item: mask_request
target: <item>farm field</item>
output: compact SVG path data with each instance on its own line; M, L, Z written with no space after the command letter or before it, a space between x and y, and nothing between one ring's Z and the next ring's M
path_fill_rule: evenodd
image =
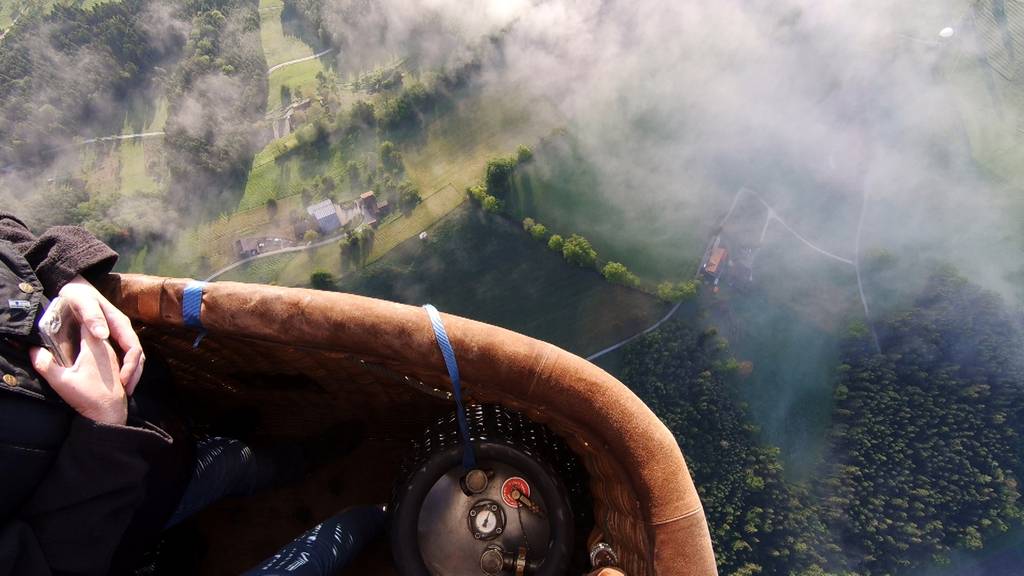
M55 4L73 5L77 5L85 9L101 4L111 2L120 2L120 0L0 0L0 33L12 24L15 18L29 9L38 8L47 11Z
M300 94L307 96L313 94L317 86L316 74L320 72L327 72L328 68L324 64L325 59L333 58L330 53L320 58L289 65L279 69L269 74L269 85L267 111L283 109L288 104L282 100L282 88L286 87L294 95Z
M267 150L256 156L242 198L239 203L239 211L264 206L268 199L294 195L311 186L314 180L319 177L330 177L347 192L337 195L338 202L353 199L364 190L353 191L349 189L346 168L347 161L353 158L345 155L338 147L319 149L311 153L300 152L286 153L276 157L274 147L279 145L286 150L292 149L297 143L294 134L269 145Z
M427 241L409 240L367 268L343 278L339 287L344 291L417 305L431 303L443 311L492 323L553 343L578 354L587 355L645 327L665 313L666 305L641 292L609 284L595 272L567 265L562 258L531 239L516 224L502 218L486 215L468 205L464 205L430 229Z
M494 157L510 153L520 144L532 144L557 127L560 120L548 104L542 100L524 101L510 92L485 92L466 97L425 127L425 135L421 141L408 144L402 147L407 176L419 188L423 201L408 214L382 225L377 232L367 262L376 261L402 242L414 237L465 202L465 188L483 179L487 161ZM282 285L302 284L308 281L309 273L316 268L323 268L337 275L342 273L336 246L324 246L307 255L295 259L285 268L280 279Z
M571 134L558 134L536 148L532 162L518 170L514 178L513 194L507 203L509 210L519 218L531 217L547 226L549 231L567 237L574 232L585 236L603 258L624 263L644 281L655 283L665 280L677 281L691 277L695 271L713 224L707 216L707 207L699 209L684 203L664 204L647 190L632 190L616 198L602 193L601 177L596 167L577 146Z
M120 166L120 189L122 194L129 195L140 193L152 193L158 191L159 185L150 172L148 158L158 155L158 151L161 146L159 142L147 142L136 139L121 142L119 146Z
M312 56L325 49L316 41L309 38L310 34L303 34L303 39L295 35L294 20L286 20L287 16L283 0L261 0L259 5L261 42L267 64L271 68L280 64ZM311 94L316 85L316 73L327 69L324 64L324 59L315 59L280 68L269 75L268 110L277 109L286 104L281 101L282 86L287 86L294 95L299 88L305 94ZM333 57L329 53L325 58Z

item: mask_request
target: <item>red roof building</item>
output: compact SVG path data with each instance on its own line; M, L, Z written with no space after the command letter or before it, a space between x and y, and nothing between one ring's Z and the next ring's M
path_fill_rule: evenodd
M722 265L728 260L728 252L726 248L722 247L715 247L712 251L707 263L704 269L705 273L713 277L717 277L720 274Z

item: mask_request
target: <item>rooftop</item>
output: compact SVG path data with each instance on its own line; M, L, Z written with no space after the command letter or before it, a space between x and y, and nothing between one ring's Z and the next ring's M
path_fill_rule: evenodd
M307 208L307 212L315 218L319 220L337 214L332 200L328 199L312 205Z

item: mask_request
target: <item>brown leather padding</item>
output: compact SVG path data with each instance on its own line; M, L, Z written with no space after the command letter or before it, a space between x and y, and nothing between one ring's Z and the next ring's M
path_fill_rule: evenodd
M596 521L605 538L619 554L627 575L702 576L718 574L703 509L679 448L672 434L639 398L615 378L585 360L549 344L503 329L451 315L442 315L470 401L500 404L522 412L558 433L579 456L589 472ZM444 402L413 388L450 390L446 368L424 309L347 294L226 282L208 284L203 300L202 321L210 334L197 350L190 349L195 333L183 329L181 298L188 280L136 275L112 275L104 291L142 330L145 339L159 336L173 366L195 379L212 378L235 371L286 371L301 375L323 387L338 386L329 379L359 380L362 388L348 389L349 399L324 406L324 410L344 409L349 405L364 416L380 419L426 411L412 404L436 405ZM401 375L414 385L398 388L377 383L385 373ZM244 381L219 384L238 398L248 395Z

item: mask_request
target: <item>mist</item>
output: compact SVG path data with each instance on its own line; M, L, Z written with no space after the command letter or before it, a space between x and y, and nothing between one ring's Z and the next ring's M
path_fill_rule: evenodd
M505 29L501 66L490 68L486 81L493 90L517 90L543 96L565 116L570 130L601 174L598 194L616 204L657 242L663 230L717 220L742 186L756 191L801 234L845 257L853 259L860 209L865 209L861 253L881 249L907 259L941 258L1009 298L1019 297L1020 243L1003 185L992 184L973 159L959 107L988 109L992 95L980 90L976 102L965 101L953 91L959 67L974 66L984 51L973 38L970 8L955 4L809 1L640 2L452 2L426 1L375 4L366 18L380 25L381 36L363 36L339 55L340 60L368 61L382 53L400 53L413 47L436 62L438 55L457 56L451 42ZM357 3L337 2L333 13L349 14ZM432 35L430 22L448 23ZM338 34L352 36L350 28L338 24ZM939 31L948 26L955 34L942 38Z

